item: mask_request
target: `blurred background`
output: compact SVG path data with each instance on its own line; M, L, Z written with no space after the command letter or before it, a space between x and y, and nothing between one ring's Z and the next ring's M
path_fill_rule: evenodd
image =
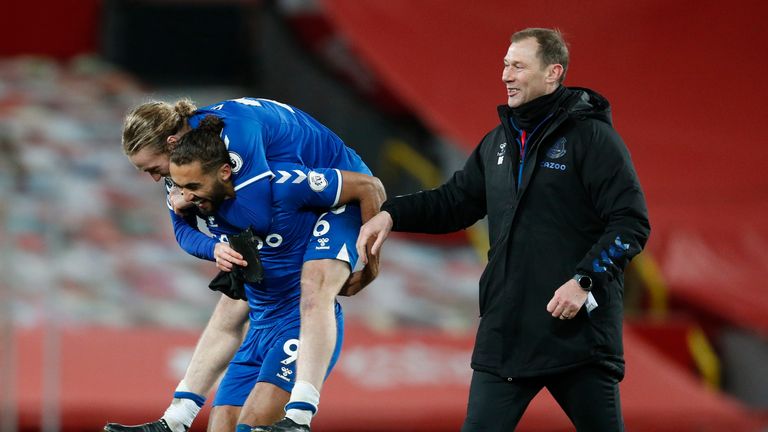
M558 27L572 47L567 85L595 88L612 102L615 126L629 147L648 200L653 231L646 251L627 269L625 340L627 375L621 387L626 428L638 431L766 431L768 416L768 285L764 282L768 261L768 147L764 131L768 6L755 0L685 2L662 0L573 2L409 0L27 0L8 0L0 13L0 381L0 432L98 430L105 422L140 423L157 419L165 409L218 296L206 289L214 265L188 256L174 242L161 185L136 172L120 150L120 121L129 108L151 98L191 97L199 106L242 96L270 98L295 105L322 121L359 152L393 196L436 186L458 168L486 131L498 123L495 107L506 101L500 73L510 34L528 26ZM482 221L467 231L445 236L394 235L384 247L381 276L359 296L341 299L347 318L344 352L323 393L323 402L313 428L318 431L458 431L465 412L470 374L469 362L477 321L477 286L487 250L486 228ZM545 390L530 406L519 429L527 431L571 430L570 422ZM192 429L205 430L206 409Z

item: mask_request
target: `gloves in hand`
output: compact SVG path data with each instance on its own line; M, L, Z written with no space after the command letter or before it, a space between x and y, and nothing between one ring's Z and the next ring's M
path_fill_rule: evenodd
M219 291L231 298L237 300L247 300L245 293L244 283L255 284L259 284L263 278L263 267L259 256L258 245L258 241L251 228L248 228L240 233L229 237L229 243L230 247L242 255L244 260L249 264L245 267L234 265L231 272L220 271L209 284L209 288L215 291Z

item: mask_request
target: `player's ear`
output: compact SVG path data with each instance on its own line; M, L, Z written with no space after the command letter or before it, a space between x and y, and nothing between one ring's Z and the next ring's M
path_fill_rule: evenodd
M179 141L184 134L191 130L188 124L185 122L184 126L180 130L174 134L167 137L166 142L168 145L169 150L172 150Z
M562 65L556 63L548 66L547 69L546 80L550 83L554 83L559 82L560 78L563 74L564 70Z
M167 147L168 151L172 150L178 142L179 138L177 135L171 135L166 139Z
M226 182L230 180L232 172L229 164L225 163L220 167L219 172L219 178L222 182Z

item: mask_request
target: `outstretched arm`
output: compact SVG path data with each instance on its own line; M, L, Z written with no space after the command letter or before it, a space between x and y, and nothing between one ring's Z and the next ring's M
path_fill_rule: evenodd
M364 224L374 217L383 203L386 199L386 193L382 183L378 178L356 172L342 171L343 184L340 202L344 203L352 201L358 201L361 209L361 219ZM361 290L375 279L379 272L379 256L375 255L369 260L363 247L363 252L358 255L366 265L362 270L352 273L338 295L352 296ZM358 244L358 252L362 249Z
M343 204L355 201L359 202L362 222L365 223L378 213L381 206L386 199L386 193L383 185L380 180L376 177L360 173L348 171L341 171L343 181L339 204Z

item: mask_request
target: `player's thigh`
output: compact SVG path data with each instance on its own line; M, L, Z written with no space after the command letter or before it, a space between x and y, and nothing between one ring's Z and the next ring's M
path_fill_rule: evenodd
M612 432L624 430L619 391L619 382L615 375L609 370L595 364L578 368L552 377L548 380L547 387L553 397L563 409L576 427L578 431L608 431Z
M221 405L219 406L214 406L209 417L208 428L208 432L231 432L235 430L241 410L241 406Z
M314 227L312 235L304 256L304 264L302 272L302 287L319 288L330 286L340 289L350 274L358 265L359 257L355 246L361 225L360 208L355 204L348 204L334 209L320 216Z
M504 378L489 373L474 371L472 377L466 418L461 430L463 432L508 432L513 431L530 402L542 388L543 384L536 380L515 380L511 382Z
M249 306L245 301L233 299L222 294L216 306L211 317L208 326L229 334L236 334L243 335L244 326L248 319Z

